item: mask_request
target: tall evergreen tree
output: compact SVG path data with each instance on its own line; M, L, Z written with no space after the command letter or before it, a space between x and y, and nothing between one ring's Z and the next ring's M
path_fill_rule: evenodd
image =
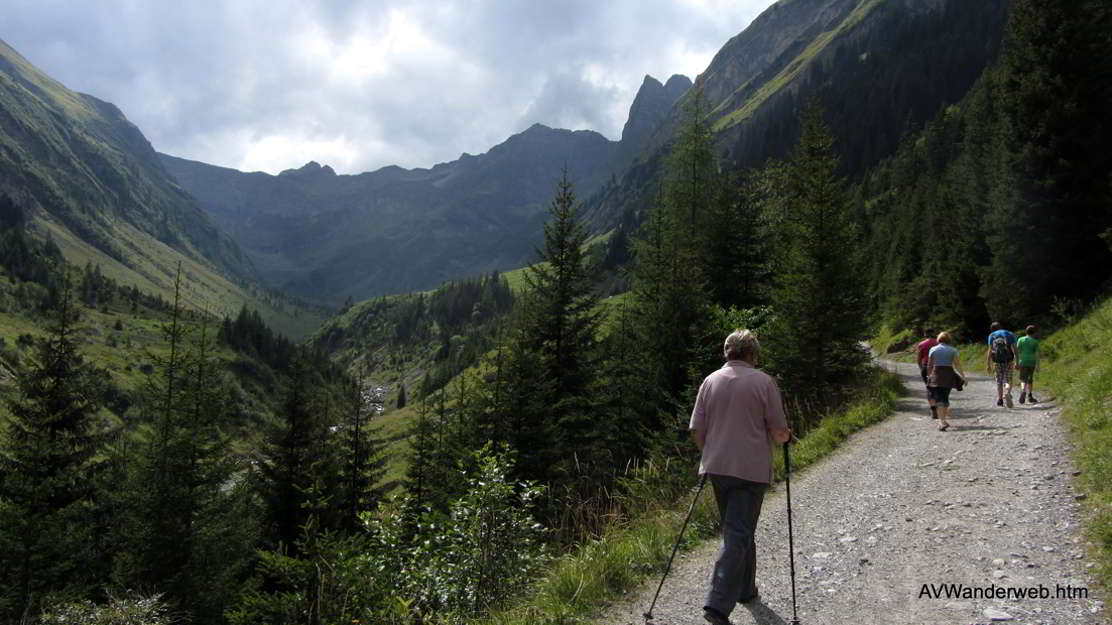
M217 622L231 595L232 583L249 558L256 534L242 525L252 519L246 488L233 478L240 468L227 453L230 438L223 428L228 419L228 391L215 364L213 334L205 323L195 329L185 324L181 300L181 275L179 271L169 320L161 327L168 350L165 356L155 357L155 372L149 376L139 407L147 422L133 446L137 452L121 507L125 515L120 524L118 541L122 548L116 563L116 582L128 587L149 586L164 592L177 607L199 622Z
M11 622L27 622L39 613L45 593L70 591L80 595L89 589L80 587L96 580L87 579L89 561L88 512L93 494L90 485L102 427L97 417L102 374L85 362L77 347L79 312L67 280L63 279L60 301L49 323L47 336L36 342L36 354L16 378L17 394L6 403L10 412L0 444L0 619Z
M647 379L644 410L653 431L661 428L660 414L672 412L691 386L693 377L704 375L713 364L707 357L706 343L711 333L709 326L708 266L721 266L721 256L708 263L708 255L726 251L714 229L714 202L721 198L721 184L701 97L697 92L686 109L686 120L668 158L661 191L641 227L633 247L635 260L631 273L630 313L641 351Z
M864 291L855 227L843 181L836 175L837 161L831 136L824 126L818 104L813 102L802 112L802 133L791 160L781 167L770 170L774 188L769 207L776 230L774 265L776 283L772 299L774 314L766 350L790 392L814 398L843 382L868 359L859 342L867 336Z
M354 378L345 382L346 389L345 398L347 417L343 423L342 450L343 457L341 471L342 482L341 491L342 505L345 511L342 527L350 532L358 527L359 514L376 506L382 494L376 486L385 474L385 462L383 446L376 438L371 426L374 409L366 400L365 390L360 382Z
M341 485L340 468L342 462L332 429L340 419L334 419L328 397L332 390L308 353L301 351L294 356L284 377L280 412L276 419L268 425L266 437L258 464L262 477L262 488L267 510L266 521L268 538L272 545L293 549L304 526L314 516L320 527L327 530L336 529L345 515L340 492Z
M704 243L707 284L713 303L726 308L746 309L767 303L769 295L767 285L771 274L768 257L767 232L760 218L760 204L755 200L756 190L747 173L740 176L719 175L715 181L716 189L710 205Z
M599 320L594 308L597 301L587 266L585 247L588 235L578 215L578 206L572 185L565 171L549 208L550 217L545 226L543 247L538 250L538 262L526 269L524 278L528 287L523 303L523 325L516 338L534 347L537 358L535 365L550 382L550 395L546 399L546 419L554 425L557 434L556 447L566 468L573 453L580 453L588 464L605 443L593 436L592 377L597 354L596 339ZM518 453L525 456L534 452L530 448L519 448Z

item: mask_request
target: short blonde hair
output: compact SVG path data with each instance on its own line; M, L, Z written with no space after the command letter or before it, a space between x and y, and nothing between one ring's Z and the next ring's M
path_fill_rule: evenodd
M949 332L943 331L938 335L937 340L940 343L944 343L948 344L953 340Z
M752 360L760 353L760 346L756 335L747 329L737 329L725 338L724 345L724 356L730 360Z

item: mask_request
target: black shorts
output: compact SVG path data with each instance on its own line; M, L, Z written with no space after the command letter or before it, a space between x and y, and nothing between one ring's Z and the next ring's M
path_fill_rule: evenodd
M928 367L925 365L920 365L920 371L922 380L925 385L928 385Z
M1029 384L1033 383L1033 378L1035 367L1020 366L1018 367L1019 377L1020 381Z
M928 394L928 398L934 400L937 404L941 404L947 406L950 404L949 399L951 391L951 387L931 387L927 387Z

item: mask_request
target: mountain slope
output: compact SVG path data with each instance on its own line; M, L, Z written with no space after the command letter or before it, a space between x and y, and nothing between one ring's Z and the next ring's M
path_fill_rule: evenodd
M188 303L217 312L234 313L244 303L261 309L265 316L288 332L302 334L315 322L311 314L299 320L294 305L265 294L257 285L257 272L236 243L214 225L193 199L167 173L145 136L112 104L69 90L36 69L14 50L0 40L0 192L9 195L27 210L39 236L51 235L71 262L100 264L106 274L120 281L164 296L170 293L177 264L181 262L189 283Z
M797 137L799 106L812 97L821 100L840 155L842 172L853 177L892 152L902 134L931 118L939 109L960 99L998 52L1008 4L1005 0L970 2L952 0L782 0L765 11L742 32L726 43L652 136L640 156L609 185L588 201L588 214L595 231L604 231L624 220L633 219L651 200L662 159L684 116L685 105L700 92L721 153L732 170L758 166L770 158L784 157Z
M339 303L348 297L359 298L431 288L447 280L526 264L539 237L554 186L564 167L582 195L600 186L619 145L594 132L553 129L537 124L479 156L468 155L424 170L390 167L357 175L340 175L313 162L297 170L287 170L278 175L245 173L161 154L162 162L179 182L197 196L202 206L238 241L268 284L287 292L317 301Z

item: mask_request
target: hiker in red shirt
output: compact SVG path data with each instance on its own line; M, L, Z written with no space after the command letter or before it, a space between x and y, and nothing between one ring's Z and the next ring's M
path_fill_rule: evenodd
M917 348L917 359L924 385L928 385L928 356L931 349L939 343L932 328L928 328L926 331L927 338L918 343ZM932 395L928 393L928 402L931 414L933 419L937 419L937 409L936 402Z

